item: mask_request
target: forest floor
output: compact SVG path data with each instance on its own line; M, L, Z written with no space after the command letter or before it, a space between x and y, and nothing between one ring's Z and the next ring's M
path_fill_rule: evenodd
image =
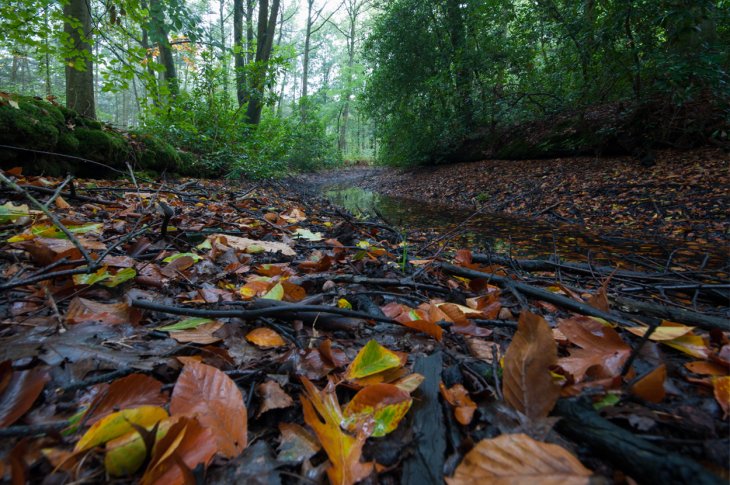
M730 400L730 328L728 262L694 267L645 259L633 269L544 260L516 260L433 242L411 232L406 242L401 231L380 220L361 220L317 197L304 196L285 183L245 184L189 179L159 184L24 176L17 170L2 173L0 204L0 478L18 483L218 483L433 483L468 484L494 480L535 482L552 475L570 483L727 483ZM705 173L719 184L727 174L705 172L689 163L688 175L669 177L676 189ZM454 167L471 191L486 191L489 184L471 184L476 165ZM653 197L670 211L669 191ZM562 171L579 186L583 177L562 166ZM437 177L419 193L437 193ZM709 182L702 182L712 199L717 193Z
M321 185L337 184L358 186L386 195L414 199L436 204L536 218L559 223L573 223L602 234L622 237L665 238L687 243L697 248L710 244L720 249L727 248L730 241L730 154L718 149L700 149L689 151L662 150L657 152L655 166L644 167L633 157L598 158L594 157L577 157L536 160L494 160L410 169L356 167L351 169L320 173L304 177L309 183Z

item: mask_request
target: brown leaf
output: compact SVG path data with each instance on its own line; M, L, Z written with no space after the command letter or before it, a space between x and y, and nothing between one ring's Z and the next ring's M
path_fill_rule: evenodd
M294 405L294 401L292 399L281 387L276 381L270 380L260 384L256 388L257 393L261 398L261 404L259 408L257 416L260 416L267 411L273 409L287 408Z
M192 329L170 332L170 337L171 337L178 342L183 343L211 344L220 341L222 338L212 335L224 325L221 321L212 321Z
M86 424L91 425L108 415L119 410L144 406L162 406L166 404L167 398L162 392L162 383L154 378L141 374L131 374L131 375L118 379L111 383L105 391L98 394L88 407L90 411L86 418Z
M181 415L196 417L204 427L210 429L215 439L218 452L227 458L235 458L247 447L247 414L243 396L233 380L220 370L202 363L189 362L185 365L175 385L170 404L170 412L172 416Z
M631 353L631 349L612 328L604 325L592 318L580 316L560 321L558 328L569 341L582 348L571 351L570 356L559 360L558 365L573 376L575 382L581 382L587 374L596 379L610 378L619 375L626 360Z
M0 397L0 429L11 425L27 412L41 393L45 385L50 379L48 372L45 368L37 367L29 370L19 371L13 371Z
M106 304L97 302L83 298L75 297L69 305L65 318L66 322L70 324L74 324L92 322L99 322L113 325L118 324L131 323L135 324L139 322L140 318L139 312L131 308L125 302L110 304Z
M667 374L665 365L661 364L634 384L631 388L631 392L642 399L654 403L659 403L664 399L666 392L664 388L664 384Z
M217 450L216 441L209 429L195 418L181 416L170 428L166 434L154 446L151 460L141 480L142 485L164 484L169 485L190 485L190 471L202 464L207 467Z
M542 485L572 485L587 484L592 472L583 466L578 459L560 446L536 441L524 434L513 434L480 441L467 455L457 468L453 478L445 478L448 485L485 484L520 484L529 485L538 483Z
M608 285L611 279L610 275L603 283L601 287L596 294L591 296L591 297L587 302L587 304L593 307L605 312L610 312L609 303L607 293Z
M557 345L553 339L551 329L542 317L523 310L518 323L518 330L505 354L504 360L503 391L504 397L509 405L532 420L543 418L549 414L559 397L559 389L552 379L549 368L557 362Z

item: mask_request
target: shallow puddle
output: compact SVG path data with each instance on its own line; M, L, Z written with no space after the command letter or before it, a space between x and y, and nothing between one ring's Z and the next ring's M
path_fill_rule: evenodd
M619 264L626 268L651 268L662 271L666 268L683 269L703 267L708 269L725 267L728 263L728 254L719 248L703 247L694 243L680 243L672 241L640 241L625 239L605 238L574 225L549 223L532 219L485 213L476 214L468 209L456 209L408 199L386 196L356 187L333 186L323 190L326 197L335 204L347 209L355 215L366 216L375 215L376 210L382 214L387 221L406 232L413 230L433 230L441 234L454 230L457 236L451 240L458 245L510 255L515 258L548 258L556 255L563 260L580 261L591 261L603 264Z

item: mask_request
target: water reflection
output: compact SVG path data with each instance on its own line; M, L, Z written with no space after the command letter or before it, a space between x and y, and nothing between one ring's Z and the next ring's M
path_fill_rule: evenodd
M323 192L335 204L343 207L355 214L366 217L374 214L376 209L391 223L405 230L434 230L442 234L458 227L459 235L453 240L455 244L480 250L489 250L519 258L546 258L556 255L565 260L582 261L590 260L602 264L620 264L627 268L648 268L663 269L671 254L672 267L683 266L696 268L704 263L706 268L719 268L728 264L728 253L723 251L674 242L621 240L604 238L573 225L548 223L532 219L493 214L479 214L470 218L474 212L467 209L455 209L414 200L386 196L356 187L331 187Z

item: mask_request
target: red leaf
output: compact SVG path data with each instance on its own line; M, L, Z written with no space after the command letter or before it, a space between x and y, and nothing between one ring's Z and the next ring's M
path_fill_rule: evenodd
M154 406L163 406L167 401L167 397L161 393L162 383L151 377L141 374L132 374L112 382L105 392L98 394L89 406L90 411L86 420L86 424L91 425L108 415L119 410L147 405Z
M0 429L11 425L27 412L41 393L45 385L50 379L46 369L44 368L35 368L30 370L20 371L12 371L12 375L0 397Z

